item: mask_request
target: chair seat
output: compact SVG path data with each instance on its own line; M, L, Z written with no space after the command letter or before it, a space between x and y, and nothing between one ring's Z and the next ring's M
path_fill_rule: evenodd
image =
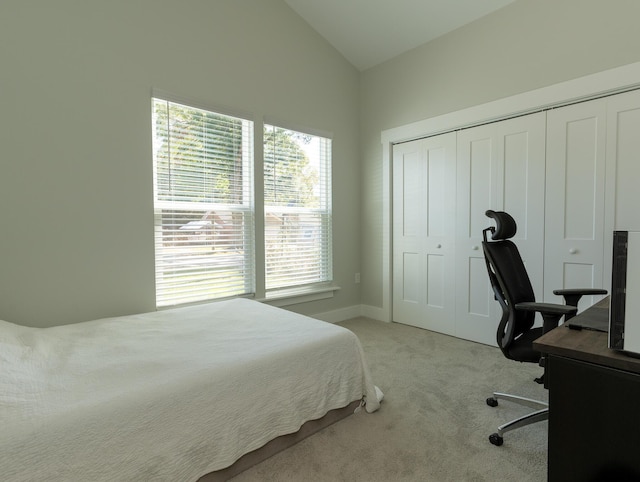
M543 330L542 326L537 328L532 328L513 341L508 350L508 357L516 361L537 363L540 360L541 354L533 349L532 346L533 341L543 335Z

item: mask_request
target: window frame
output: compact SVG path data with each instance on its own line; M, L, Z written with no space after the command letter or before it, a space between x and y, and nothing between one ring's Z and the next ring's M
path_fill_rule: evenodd
M180 96L158 89L152 89L151 94L152 117L154 99L178 104L195 109L207 111L213 114L233 117L251 122L253 127L252 140L253 147L251 163L252 173L252 189L253 251L252 255L253 269L253 289L248 293L230 297L247 297L279 307L332 298L340 288L333 280L333 225L332 198L333 178L332 180L333 134L270 118L260 117L248 112L223 106L215 105L190 98ZM264 182L263 178L264 160L264 126L266 124L312 136L322 137L329 140L331 144L328 176L330 218L328 223L329 251L328 260L330 277L325 281L305 284L270 290L266 290L265 223ZM156 283L156 309L160 310L181 306L219 301L229 297L210 298L189 302L158 305L158 287ZM153 166L154 238L157 227L156 185L157 179L155 155L154 150L152 162ZM154 247L154 270L157 270L158 257ZM154 141L154 132L152 132L152 141Z
M256 279L255 246L255 193L254 180L255 166L254 139L255 123L245 116L223 112L154 91L151 98L152 115L154 232L154 258L156 307L160 309L239 296L255 296ZM229 119L229 124L239 122L241 132L240 185L234 187L232 192L238 195L240 202L221 202L217 200L195 200L187 201L180 199L186 193L196 196L200 177L193 183L179 189L179 194L165 192L161 194L159 186L161 179L173 188L171 181L164 180L171 168L185 153L180 151L173 151L171 145L179 134L175 134L168 128L166 135L167 164L159 175L160 147L157 134L156 105L166 104L168 109L175 107ZM235 253L226 246L228 253L216 254L215 230L202 230L193 235L187 228L182 236L181 230L193 222L203 221L208 213L215 215L224 213L231 218L231 244L239 246ZM193 168L196 173L220 170L221 164L203 162L211 154L205 146L186 153L202 155L195 158L200 165ZM215 281L220 273L239 271L240 281L229 287ZM179 281L186 276L192 276L194 280L199 279L205 289L188 288L195 281ZM215 123L196 127L203 129L225 125ZM194 221L184 224L192 215ZM182 270L192 273L180 275ZM175 215L180 221L171 221ZM211 228L217 224L211 221ZM239 160L230 158L233 163Z
M298 136L309 136L318 139L319 158L318 175L318 207L288 207L280 205L269 206L267 203L266 186L263 191L263 214L265 218L265 238L267 237L266 220L269 210L296 215L318 215L321 220L318 226L321 249L320 258L316 260L320 266L318 270L321 279L310 281L304 281L290 285L269 287L267 270L269 263L265 258L265 295L267 299L278 298L297 292L332 292L333 276L333 245L332 176L333 136L325 132L293 125L289 123L268 118L263 123L263 153L262 160L264 169L267 162L266 144L267 140L266 132L268 128L284 130ZM263 246L267 248L267 239Z

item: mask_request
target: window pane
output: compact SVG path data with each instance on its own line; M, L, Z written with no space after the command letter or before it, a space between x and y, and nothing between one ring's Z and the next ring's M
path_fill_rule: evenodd
M330 188L331 140L273 126L265 125L264 141L265 225L266 285L267 290L292 287L330 281L332 276L331 243L331 193Z
M254 288L254 278L252 150L253 127L251 122L157 99L154 99L154 165L156 273L156 305L161 306L252 293Z

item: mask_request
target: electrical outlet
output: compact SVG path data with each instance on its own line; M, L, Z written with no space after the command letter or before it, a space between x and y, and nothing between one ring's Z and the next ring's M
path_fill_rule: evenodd
M355 283L358 284L360 283L360 273L355 273Z

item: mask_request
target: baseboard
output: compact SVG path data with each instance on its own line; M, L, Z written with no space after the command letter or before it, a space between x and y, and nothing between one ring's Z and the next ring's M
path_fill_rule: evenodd
M361 305L361 316L374 319L380 321L389 322L391 321L383 308L367 305Z
M355 305L353 306L339 309L326 312L313 314L312 317L318 319L331 323L336 323L360 316L360 305Z
M361 316L381 321L389 321L385 315L384 317L384 310L381 308L365 305L355 305L353 306L316 314L310 316L317 319L332 323L336 323Z

